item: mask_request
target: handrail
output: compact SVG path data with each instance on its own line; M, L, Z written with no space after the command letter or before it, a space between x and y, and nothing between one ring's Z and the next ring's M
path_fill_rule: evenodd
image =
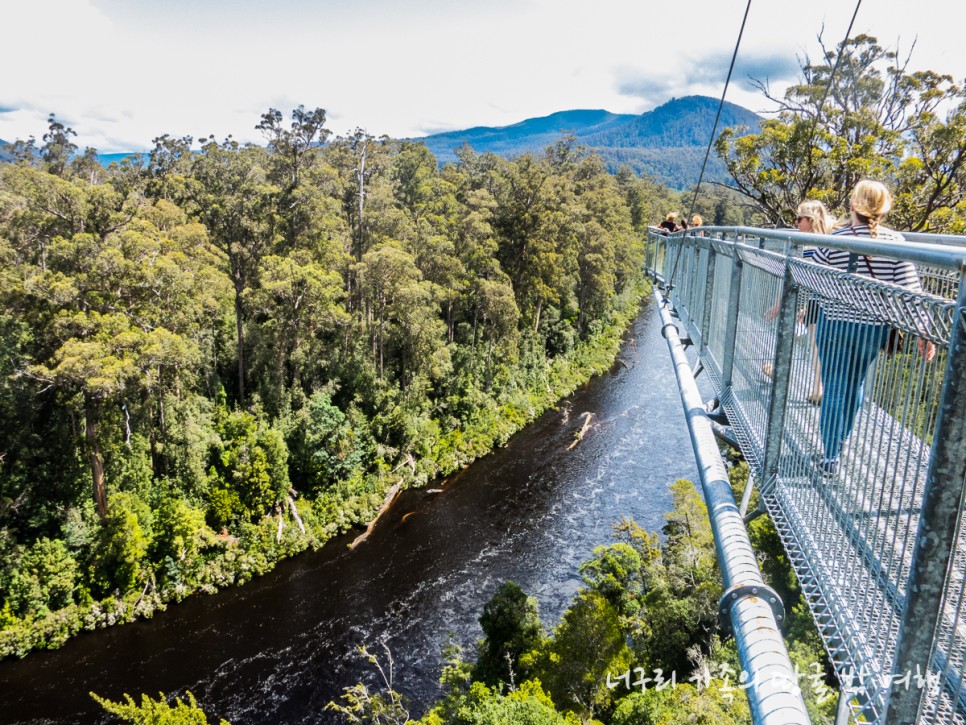
M950 269L960 269L966 262L966 236L947 235L943 244L935 243L938 235L902 232L906 242L899 243L846 235L825 235L801 232L789 229L771 230L749 227L701 226L668 235L673 238L700 238L706 235L714 239L727 240L732 237L746 237L805 246L820 246L874 256L880 256Z
M725 590L719 606L721 613L730 623L735 636L740 660L750 685L746 690L754 722L758 725L806 725L810 722L795 671L792 665L778 623L784 616L780 598L763 580L756 557L733 495L726 468L677 330L667 307L668 300L656 289L654 295L662 321L662 333L666 339L673 362L713 533Z

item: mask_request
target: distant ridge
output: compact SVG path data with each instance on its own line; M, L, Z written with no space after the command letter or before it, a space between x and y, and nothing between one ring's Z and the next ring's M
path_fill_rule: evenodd
M567 133L574 135L578 142L600 155L611 170L627 165L638 173L644 173L673 188L687 188L696 183L718 106L718 100L702 96L689 96L671 101L641 115L614 114L601 110L579 110L559 112L545 117L529 119L510 126L494 128L480 127L432 135L414 140L424 142L442 164L456 159L455 150L466 143L479 153L492 152L507 158L529 152L540 152ZM718 132L727 127L746 127L749 132L757 132L761 118L741 106L726 102L723 107ZM712 152L705 179L723 181L728 177L724 166Z
M126 151L128 152L104 153L98 153L97 156L99 162L104 166L108 166L113 162L121 162L122 160L131 156L148 156L148 152Z
M492 152L501 155L517 155L533 150L540 151L569 132L579 137L592 134L603 133L634 120L638 116L614 114L603 110L572 110L559 112L544 117L532 118L506 127L475 127L464 130L441 133L411 140L424 142L436 156L440 164L457 161L455 150L466 143L479 152Z
M0 138L0 163L5 162L9 162L13 160L13 156L10 151L11 151L10 147L12 146L11 142L8 142Z

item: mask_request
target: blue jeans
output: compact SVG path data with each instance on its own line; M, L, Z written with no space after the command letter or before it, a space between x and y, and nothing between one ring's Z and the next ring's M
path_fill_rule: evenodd
M816 342L821 364L821 375L824 389L820 413L820 431L827 461L838 459L842 443L849 437L862 402L864 385L870 367L877 357L889 333L889 325L871 324L827 319L821 311L817 321Z

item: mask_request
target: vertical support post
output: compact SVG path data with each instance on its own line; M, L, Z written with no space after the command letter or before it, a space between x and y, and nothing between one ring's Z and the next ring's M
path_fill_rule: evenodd
M794 282L787 255L785 261L785 273L781 291L779 316L775 350L773 361L773 384L768 414L761 484L763 494L771 484L778 472L785 421L785 415L790 381L797 312L797 287ZM749 484L742 502L742 516L747 513L747 499L751 488Z
M708 346L708 339L710 334L711 312L713 300L716 254L713 247L709 242L708 255L708 259L706 267L706 278L704 298L704 306L700 329L701 339L701 348L699 352L699 359Z
M730 394L733 381L733 371L740 297L742 273L742 263L735 249L732 261L732 270L724 342L722 368L722 401L726 400Z
M916 723L924 690L913 688L903 689L897 678L930 666L942 610L946 577L953 554L966 492L966 266L961 271L959 292L950 342L948 358L920 515L898 636L893 671L893 683L886 709L885 723Z
M851 709L849 706L850 697L844 688L839 691L836 715L833 725L850 725L851 721Z

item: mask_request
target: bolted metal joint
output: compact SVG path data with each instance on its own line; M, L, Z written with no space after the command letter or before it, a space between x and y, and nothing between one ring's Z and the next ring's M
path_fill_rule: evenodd
M780 597L775 590L765 584L740 584L730 587L719 600L719 622L724 633L732 633L731 613L733 605L739 600L747 598L759 598L770 607L774 615L776 621L779 625L784 622L785 614L785 609Z

